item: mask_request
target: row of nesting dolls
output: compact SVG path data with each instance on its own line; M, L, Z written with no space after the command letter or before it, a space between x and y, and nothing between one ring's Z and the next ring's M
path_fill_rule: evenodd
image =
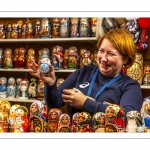
M0 23L0 38L5 39L15 39L24 38L22 39L29 38L58 38L77 37L95 37L96 35L96 30L97 18L93 17L93 18L48 18L37 19L37 20L33 22L31 21L23 22L23 20L20 20L16 22L8 22L7 24L3 22Z
M30 81L26 78L19 78L15 79L14 77L10 77L9 76L8 81L6 77L0 77L0 98L16 98L27 99L25 98L34 99L43 100L44 98L44 83L42 80L38 79L38 82L36 78L31 78ZM59 78L57 81L57 86L59 86L64 80L63 78Z
M2 47L1 49L0 47L0 68L30 68L30 63L32 62L36 62L39 64L43 59L47 58L51 60L51 63L54 67L54 69L65 68L63 69L72 68L76 69L85 65L96 65L96 51L93 55L87 48L81 48L79 53L78 55L78 51L77 47L73 46L64 50L62 46L57 45L53 47L51 53L51 57L50 54L50 50L47 48L45 48L38 50L38 55L36 55L36 50L32 48L30 48L27 50L23 47L19 48L15 48L13 52L12 49L8 48L7 48L3 51Z
M68 114L62 112L59 108L53 108L48 111L48 109L44 101L37 101L33 102L30 106L30 115L28 110L25 106L21 106L17 104L11 106L7 100L0 100L0 131L3 132L59 132L133 132L150 132L150 115L149 111L150 105L150 96L144 99L142 107L141 112L135 111L130 111L125 115L124 109L118 105L114 104L108 105L105 111L105 113L101 112L96 112L93 116L87 112L78 112L73 115L71 119Z

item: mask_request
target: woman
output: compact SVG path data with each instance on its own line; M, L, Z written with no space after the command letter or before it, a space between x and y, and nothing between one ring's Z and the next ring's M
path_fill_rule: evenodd
M39 67L36 63L31 63L30 66L33 71L30 71L30 74L41 79L45 82L45 99L47 106L51 108L54 107L60 107L67 104L68 113L71 117L75 112L87 111L92 115L98 112L104 112L108 105L107 102L120 105L124 108L126 114L128 111L135 110L140 111L142 104L142 93L138 82L123 74L121 72L123 66L129 67L133 64L135 57L136 51L135 47L134 42L129 32L125 29L115 29L108 32L103 36L99 39L97 45L98 49L97 56L97 62L98 66L86 66L78 69L74 72L57 88L56 84L57 80L54 70L52 66L50 66L50 72L48 77L41 75L39 71ZM76 88L76 93L68 89L72 88ZM95 99L96 100L91 100L87 95Z

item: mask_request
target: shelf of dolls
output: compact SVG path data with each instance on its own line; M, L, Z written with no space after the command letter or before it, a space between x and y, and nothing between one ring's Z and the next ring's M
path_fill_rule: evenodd
M47 43L51 42L55 43L53 42L68 42L66 43L71 42L89 42L87 41L91 42L95 42L97 41L97 37L80 37L78 38L45 38L41 39L43 38L35 39L0 39L0 43L13 43L18 42L16 43L21 42L21 43L24 42L29 42L27 43L32 42L39 42L37 43L41 42L44 43L42 42L47 42Z
M11 102L27 102L31 103L38 100L34 99L29 99L25 98L27 99L14 98L9 98L5 97L7 98L0 98L0 100L7 100Z
M31 70L29 69L18 69L14 68L10 69L0 68L0 72L28 72ZM55 72L63 72L61 73L65 72L69 73L70 71L70 73L75 71L77 69L57 69L59 70L55 70Z

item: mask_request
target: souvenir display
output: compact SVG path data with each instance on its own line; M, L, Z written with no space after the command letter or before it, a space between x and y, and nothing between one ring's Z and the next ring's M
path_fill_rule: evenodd
M71 27L70 28L70 36L71 38L78 37L79 37L79 18L71 18L70 21L71 19L70 24Z
M64 51L63 60L64 63L63 64L64 69L68 69L68 55L69 49L65 49Z
M69 36L69 18L60 18L60 37L63 38L68 38Z
M92 124L93 132L105 132L105 123L106 117L105 113L101 112L98 112L94 114L92 118Z
M57 133L58 132L71 132L71 127L70 116L69 115L64 113L65 114L61 114L59 118L58 127Z
M15 78L14 77L10 77L8 80L7 91L7 97L10 98L14 98L16 93L16 87Z
M55 108L51 109L50 109L48 113L48 125L47 132L57 132L58 128L58 126L59 118L62 113L63 112L59 109Z
M142 54L138 53L136 55L135 61L131 67L127 68L127 70L126 75L127 75L133 79L137 81L138 81L139 84L142 84L143 76L143 59Z
M10 107L8 122L9 126L9 132L14 132L14 126L16 115L16 109L21 105L17 104L15 104Z
M78 52L76 47L71 47L69 48L68 57L68 66L69 70L70 68L75 69L78 67L77 60Z
M63 48L62 47L57 45L58 46L54 46L52 50L52 65L54 66L54 70L55 69L63 68Z
M27 92L28 88L28 84L29 82L27 78L23 78L20 83L20 94L19 98L24 99L28 97L28 93Z
M52 38L59 38L60 36L60 24L61 26L60 22L60 18L52 18Z
M24 21L20 20L18 22L17 20L18 28L18 38L21 39L22 37L22 28L23 22Z
M96 30L97 22L98 18L94 17L92 18L90 18L90 36L92 37L96 37Z
M26 28L26 38L28 39L32 38L30 39L34 38L34 34L33 23L29 21L25 24L27 25Z
M26 68L29 69L30 69L30 63L32 62L36 62L36 54L34 49L32 48L31 48L27 50L27 54L26 63Z
M3 63L4 57L3 50L4 49L0 48L0 68L3 68L4 66L4 61Z
M26 49L24 47L20 47L22 48L19 48L18 54L19 68L25 68L26 64Z
M5 32L5 26L3 22L0 22L0 39L5 39L5 34L6 30Z
M142 126L142 118L140 112L136 111L129 111L126 115L127 120L126 127L126 132L128 132L135 133L138 127Z
M150 65L145 65L144 67L143 80L143 85L150 85Z
M44 82L43 81L39 79L38 81L37 88L37 99L39 100L43 100L44 98Z
M28 96L29 100L31 98L35 98L33 99L37 98L37 79L35 78L31 78L29 83L28 92Z
M7 39L11 39L12 26L12 24L13 23L9 22L6 27L6 37Z
M87 112L81 112L77 114L77 125L73 126L72 131L73 132L92 132L92 125L91 127L92 120L90 119L92 119L90 114Z
M7 94L6 92L7 90L7 79L5 77L1 77L0 80L0 98L6 98Z
M20 84L22 80L21 78L17 78L16 81L16 98L19 98L21 94L20 88Z
M12 23L12 27L11 38L14 39L18 39L19 35L18 37L19 28L18 24L15 22Z
M65 81L63 78L60 78L57 80L57 84L56 82L57 87Z
M13 68L13 64L12 55L12 50L10 48L6 48L4 51L4 68L7 68L5 69L9 68Z
M44 18L41 20L40 33L40 37L43 38L50 38L51 36L51 29L50 22L48 18ZM37 20L36 24L36 28L38 26L39 29L39 23Z
M80 37L90 37L90 29L89 18L80 18L79 25L79 33Z
M16 115L14 125L14 132L20 132L18 133L22 132L20 133L27 132L28 132L29 125L28 110L25 106L20 106L18 107L17 107L15 111Z
M49 64L50 65L51 64L50 60L49 56L50 58L49 54L50 55L49 49L47 48L43 48L42 50L42 54L40 62L40 72L41 74L48 75L48 74L50 70Z
M40 38L41 36L40 32L41 30L41 23L40 19L37 19L35 23L34 34L34 38Z
M92 60L90 55L90 51L86 50L85 50L83 55L82 58L82 66L91 66L92 64Z
M25 23L22 24L21 33L21 38L24 39L26 38L27 26L27 24Z

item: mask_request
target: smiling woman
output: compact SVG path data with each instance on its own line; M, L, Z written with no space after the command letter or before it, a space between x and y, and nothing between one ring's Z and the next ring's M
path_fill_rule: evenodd
M127 68L132 65L134 61L136 53L134 42L129 32L125 29L117 28L110 31L106 33L98 40L97 47L99 49L97 55L97 66L85 66L78 69L74 72L68 76L68 77L62 84L57 87L57 80L53 66L49 64L50 70L51 70L47 76L41 75L39 72L39 65L31 62L30 66L32 70L37 69L37 73L30 71L30 74L34 76L39 78L45 82L44 90L45 94L45 99L46 103L49 108L56 107L58 108L67 104L67 109L71 118L74 113L84 111L88 112L92 115L98 112L105 112L105 111L109 104L108 103L121 105L125 112L126 113L132 110L140 111L142 104L142 95L141 91L140 86L138 82L123 74L122 73L122 67L124 64ZM78 92L72 92L68 90L73 88L77 89ZM91 100L90 96L91 97L95 100Z

